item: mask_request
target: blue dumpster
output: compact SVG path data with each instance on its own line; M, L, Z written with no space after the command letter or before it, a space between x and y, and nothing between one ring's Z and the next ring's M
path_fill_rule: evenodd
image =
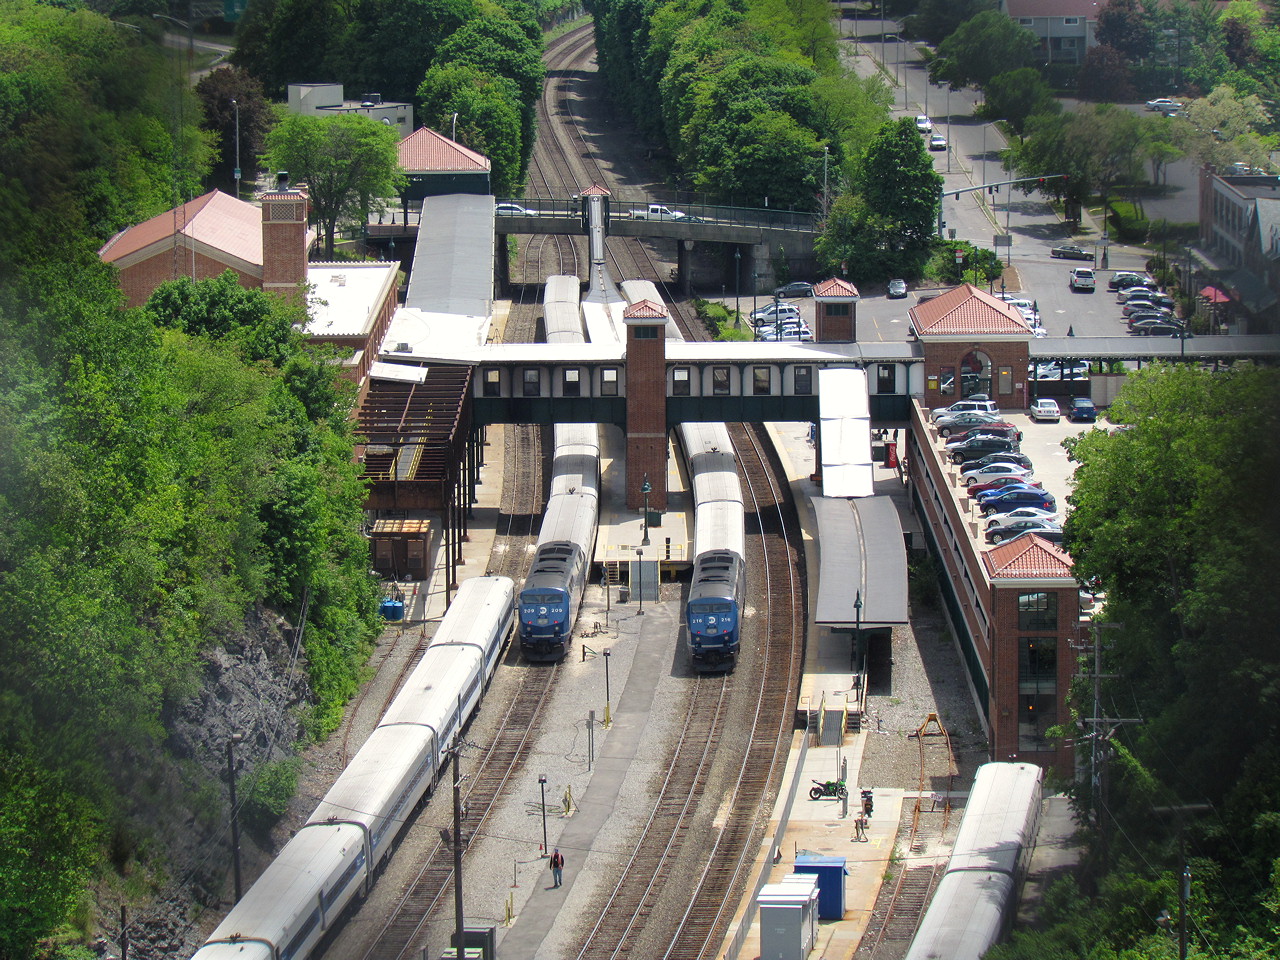
M818 906L819 918L825 920L840 920L844 918L845 908L845 894L846 858L836 856L802 855L795 858L794 873L817 874L819 891Z
M380 613L383 619L389 621L401 621L404 617L404 602L390 599L384 599L380 605Z

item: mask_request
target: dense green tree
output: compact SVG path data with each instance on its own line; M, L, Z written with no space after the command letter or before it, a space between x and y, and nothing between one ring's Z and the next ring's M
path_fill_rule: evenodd
M273 169L288 169L294 178L308 185L313 220L321 227L324 235L326 256L332 259L338 223L349 221L364 222L375 203L398 192L403 176L398 167L398 135L396 129L363 116L351 114L324 118L284 113L267 137L265 162Z
M260 79L268 96L284 99L288 83L349 81L354 78L334 73L335 62L341 55L340 44L346 35L348 20L342 4L335 0L252 0L237 30L237 44L230 61Z
M903 117L885 125L868 148L862 163L860 190L869 210L895 224L899 242L907 249L926 249L934 236L941 195L942 178L935 170L932 160L911 118Z
M1061 104L1054 97L1051 90L1038 71L1029 66L993 76L986 86L983 114L993 119L1003 119L1021 137L1025 132L1027 120L1034 114L1061 112Z
M1097 42L1118 51L1126 58L1136 61L1150 56L1155 48L1155 25L1153 19L1137 0L1110 0L1097 14Z
M504 78L516 85L521 120L520 143L521 175L531 156L536 133L536 109L545 76L541 55L541 45L531 41L518 25L508 20L482 16L467 22L441 43L434 59L434 65L469 66L491 76Z
M756 204L787 208L813 209L817 208L821 182L822 148L811 132L785 113L757 104L755 109L743 103L738 123L726 122L723 141L714 143L715 149L699 163L694 185L714 196L743 198Z
M982 12L996 10L995 0L920 0L917 12L906 20L905 26L912 36L923 39L935 45L939 44L959 27Z
M986 86L994 76L1030 65L1038 41L1035 35L1005 14L994 10L987 10L964 22L938 45L936 58L930 63L929 76L932 83L949 83L953 86Z
M1103 103L1128 102L1137 98L1131 62L1121 51L1105 45L1097 45L1087 51L1079 76L1078 87L1081 98Z
M343 76L363 92L379 92L388 100L410 102L430 66L439 61L439 48L450 36L469 22L483 15L476 0L356 0L349 32L343 37L337 58Z
M457 114L456 135L457 141L490 159L492 189L497 196L518 195L523 187L521 124L521 107L518 90L513 82L503 77L494 77L472 66L444 65L429 70L417 94L420 105L419 117L425 125L438 130L453 129L453 116Z
M1221 170L1238 161L1264 168L1277 141L1275 136L1263 137L1257 132L1271 121L1265 107L1256 95L1241 96L1229 86L1221 85L1205 96L1188 102L1182 116L1172 118L1172 128L1178 144L1185 152L1201 162L1213 163Z
M218 134L218 159L211 174L216 183L225 189L233 191L235 186L235 170L238 165L242 171L242 179L252 183L257 174L257 158L262 151L266 134L273 120L272 108L265 96L261 83L241 68L224 66L215 69L201 77L196 86L196 92L204 108L203 128ZM239 140L239 153L237 157L237 135Z

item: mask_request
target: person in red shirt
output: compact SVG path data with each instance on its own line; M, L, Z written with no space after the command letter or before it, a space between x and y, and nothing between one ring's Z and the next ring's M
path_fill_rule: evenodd
M557 847L550 859L550 867L553 877L553 887L560 887L562 883L565 860Z

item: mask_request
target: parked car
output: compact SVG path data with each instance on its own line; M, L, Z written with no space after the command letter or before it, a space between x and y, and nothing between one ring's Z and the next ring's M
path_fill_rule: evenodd
M917 115L915 119L915 124L918 131L922 133L930 133L933 129L933 125L931 119L926 115Z
M1124 303L1121 310L1122 314L1127 317L1136 312L1141 311L1155 311L1165 309L1160 307L1155 303L1150 300L1140 299L1134 299Z
M1140 322L1153 320L1163 323L1177 323L1176 319L1169 313L1158 309L1149 311L1139 311L1132 314L1127 318L1127 323L1131 333L1135 325Z
M759 325L761 321L771 323L781 319L789 318L799 320L801 316L799 308L792 304L779 302L772 302L753 312L750 316L754 325Z
M945 151L948 146L946 138L942 135L934 133L931 137L928 146L929 150L934 151Z
M956 402L946 407L934 408L930 414L930 418L935 422L948 415L971 411L978 411L992 413L997 412L996 404L987 395L975 394L965 399Z
M997 544L1029 532L1039 533L1045 531L1061 532L1061 527L1057 524L1049 521L1030 519L1018 519L987 529L986 538L989 543Z
M1093 253L1077 245L1069 244L1063 244L1051 249L1050 253L1051 257L1058 258L1094 261L1094 257Z
M501 216L538 216L537 211L526 208L516 203L505 202L495 204L495 214Z
M1171 309L1174 305L1174 298L1155 290L1144 287L1131 287L1120 290L1117 295L1117 303L1125 304L1136 301L1144 301L1152 303L1158 306Z
M1164 112L1171 110L1177 111L1181 106L1180 102L1171 98L1157 98L1145 102L1146 109L1151 111Z
M1001 476L1015 476L1030 479L1033 474L1032 469L1015 463L993 463L978 467L969 467L962 472L960 479L966 486L971 484L985 482L985 480Z
M907 285L904 279L893 279L888 282L887 294L889 298L903 298L907 296Z
M1097 411L1096 407L1091 399L1077 397L1071 399L1067 412L1068 421L1079 422L1096 422L1097 416Z
M1042 421L1058 422L1062 414L1056 400L1049 398L1039 398L1032 402L1029 413L1030 419L1037 422Z
M1157 292L1155 287L1138 284L1126 284L1116 289L1117 301L1121 303L1129 299L1146 298Z
M1009 438L990 436L979 436L970 439L954 447L948 447L946 451L953 463L959 464L979 459L989 454L1000 453L1018 452L1018 441Z
M814 339L809 325L802 320L798 321L784 319L774 324L762 324L755 329L756 340L764 341L798 340L808 342Z
M1155 280L1143 274L1122 271L1114 274L1108 281L1108 290L1120 290L1126 286L1135 287L1145 286L1153 288L1157 285Z
M1031 519L1042 520L1057 523L1058 515L1055 511L1048 511L1033 507L1019 507L1009 511L991 516L986 522L987 530L1019 519Z
M978 492L973 495L973 499L980 505L989 500L1010 492L1023 492L1040 493L1044 492L1039 484L1019 483L1014 483Z
M1004 294L999 296L1003 301L1018 309L1027 320L1034 322L1038 322L1041 318L1035 301L1022 298L1014 294Z
M970 462L966 469L974 469L998 463L1019 465L1029 470L1033 467L1030 458L1023 454L1016 452L996 452Z
M976 437L985 436L1007 437L1018 441L1022 440L1022 434L1016 425L1000 421L975 425L965 430L953 432L952 436L946 440L946 447L953 447Z
M1092 293L1095 289L1095 276L1092 268L1075 268L1070 272L1069 281L1069 288L1073 291L1084 291Z
M1143 336L1178 336L1184 329L1170 318L1162 318L1148 317L1129 324L1129 331L1132 335Z
M985 492L999 490L1009 487L1027 487L1042 488L1043 484L1039 481L1025 477L1008 476L994 478L968 487L968 494L976 497Z
M1024 488L998 491L986 495L980 502L980 509L984 515L990 516L1025 507L1031 507L1047 511L1056 511L1056 500L1052 495L1038 488Z
M970 410L941 417L935 422L942 436L948 436L980 424L995 423L1001 421L1001 415L997 412Z
M774 296L780 298L804 298L813 296L813 289L812 284L802 281L793 281L775 288L774 292Z

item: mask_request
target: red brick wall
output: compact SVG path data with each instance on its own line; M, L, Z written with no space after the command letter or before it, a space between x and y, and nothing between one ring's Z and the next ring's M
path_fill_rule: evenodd
M194 274L195 279L204 279L219 276L228 269L233 269L243 287L250 289L262 287L261 279L231 268L227 263L219 261L199 252L193 255L191 250L184 248L179 250L176 259L177 272L175 276L175 258L172 247L147 259L119 270L120 285L129 307L142 306L159 285L179 277L190 277Z
M827 310L827 304L819 300L816 306L816 315L814 335L816 340L820 342L854 342L856 333L856 303L848 304L849 310L849 316L829 316Z
M301 296L299 287L307 279L307 251L306 247L307 205L305 194L293 194L264 197L262 209L263 271L263 288L269 291L281 293L291 298Z
M944 406L964 398L959 388L953 395L942 395L940 388L942 367L954 367L958 388L960 383L960 363L973 350L984 354L990 359L992 384L991 395L1000 409L1026 409L1029 403L1027 391L1029 352L1029 344L1027 340L986 342L970 341L927 341L923 342L925 372L925 387L924 404L926 408ZM998 373L1000 366L1012 367L1012 393L1001 393Z
M637 326L629 324L626 359L627 397L627 420L626 501L628 509L643 509L645 500L640 488L646 472L652 489L648 500L651 510L665 510L667 506L666 468L667 448L666 425L666 372L664 326L658 325L658 337L651 339L635 339Z

